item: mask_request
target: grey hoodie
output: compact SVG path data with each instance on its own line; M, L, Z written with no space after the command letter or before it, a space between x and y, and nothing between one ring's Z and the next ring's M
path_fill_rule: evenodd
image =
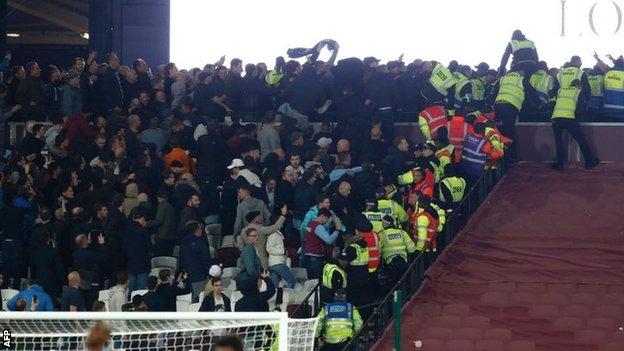
M262 216L264 225L268 225L271 215L266 205L263 201L253 197L250 198L239 203L237 206L233 235L244 235L241 231L248 223L246 219L247 213L254 211L259 211Z

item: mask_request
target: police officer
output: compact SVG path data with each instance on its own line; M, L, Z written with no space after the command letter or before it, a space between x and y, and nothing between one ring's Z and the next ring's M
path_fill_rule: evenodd
M375 233L379 233L383 228L382 221L383 213L377 209L377 201L373 199L366 199L366 211L361 213L369 220L372 225L372 229Z
M335 294L339 289L347 289L347 274L343 268L347 266L348 262L344 260L330 260L324 265L321 277L321 288L320 297L322 303L329 303L332 301Z
M416 250L415 244L408 234L403 230L395 227L394 220L390 215L384 215L383 220L384 230L379 233L380 244L380 248L383 260L390 273L392 281L391 287L398 281L408 268L408 260Z
M451 211L460 203L464 196L466 189L466 180L458 175L455 166L450 164L445 167L445 176L437 185L437 194L442 207L448 211Z
M320 338L321 350L326 351L334 350L341 351L358 332L362 329L363 321L357 309L352 305L346 301L346 294L344 290L338 290L335 295L335 301L324 306L319 315L319 321L316 332L316 336Z
M404 225L407 221L408 217L406 212L400 204L393 200L388 198L386 191L382 186L376 190L377 205L378 211L393 218L395 226L400 227Z
M348 244L339 255L339 259L349 262L346 268L347 276L347 291L349 295L349 301L357 306L365 305L371 302L371 295L369 292L369 272L368 268L369 258L369 253L367 244L362 237L354 236L355 241Z
M601 161L593 156L588 143L575 116L583 84L580 80L576 79L567 87L560 88L558 94L554 110L552 116L552 124L555 140L557 158L552 167L556 170L562 170L564 162L563 137L563 131L567 130L570 134L577 142L585 160L585 168L590 169L598 165Z

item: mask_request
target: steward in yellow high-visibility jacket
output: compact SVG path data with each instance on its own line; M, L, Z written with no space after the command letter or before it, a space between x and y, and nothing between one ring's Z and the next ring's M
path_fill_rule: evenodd
M393 218L388 215L384 215L383 222L384 229L379 234L379 245L384 263L389 269L393 284L397 282L407 269L409 259L416 250L416 246L412 239L406 231L395 227Z

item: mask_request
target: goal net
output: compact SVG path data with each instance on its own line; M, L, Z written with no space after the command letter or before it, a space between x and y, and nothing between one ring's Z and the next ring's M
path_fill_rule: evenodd
M152 312L1 312L0 317L0 326L3 331L3 343L4 349L36 351L87 350L86 342L90 329L98 320L110 329L111 336L106 349L112 351L213 351L217 342L227 336L234 336L242 342L244 350L269 351L310 351L314 349L315 334L317 319L289 319L286 313L263 312L243 313L175 312L160 313Z

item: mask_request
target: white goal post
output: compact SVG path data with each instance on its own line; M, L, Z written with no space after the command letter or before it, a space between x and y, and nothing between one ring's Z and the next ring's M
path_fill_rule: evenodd
M11 350L47 351L76 350L86 350L85 342L91 327L96 321L101 321L112 330L108 350L141 351L212 351L216 342L222 337L228 335L237 335L242 342L245 350L268 351L312 351L314 347L317 319L289 319L286 312L0 312L0 327L3 331L3 344L9 341Z

